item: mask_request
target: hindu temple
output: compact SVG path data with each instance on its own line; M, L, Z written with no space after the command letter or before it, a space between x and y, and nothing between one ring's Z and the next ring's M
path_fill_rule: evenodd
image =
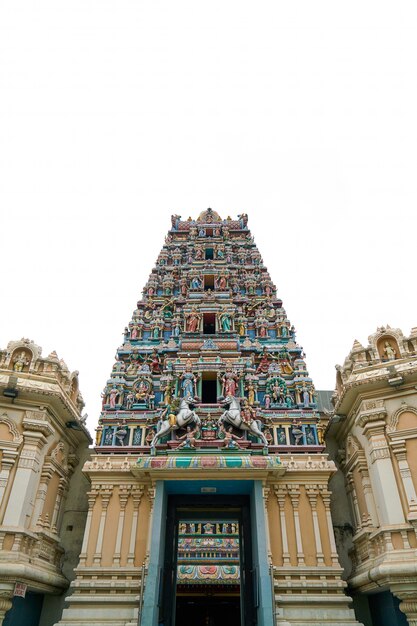
M85 535L75 580L60 625L166 626L227 624L234 626L311 623L344 626L357 623L342 578L332 527L328 482L336 467L324 452L323 434L327 421L318 411L318 398L295 332L249 228L247 215L224 219L209 208L194 219L173 215L165 242L124 331L124 336L104 389L94 455L83 467L91 482Z

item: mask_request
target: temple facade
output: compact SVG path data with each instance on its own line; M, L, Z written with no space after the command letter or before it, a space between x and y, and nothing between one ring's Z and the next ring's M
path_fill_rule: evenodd
M88 483L81 470L90 453L89 446L92 442L81 414L84 405L78 384L78 372L70 372L64 361L59 359L55 352L44 358L40 347L28 339L10 342L5 350L0 350L0 626L49 626L58 620L62 612L66 592L78 561L88 506L87 497Z
M299 626L309 624L340 626L357 625L342 575L331 519L329 482L337 468L326 452L323 437L329 417L318 411L318 396L307 370L304 353L248 227L247 215L224 219L209 208L195 219L172 216L171 228L127 327L104 391L95 448L83 469L90 482L87 517L80 558L59 626L179 626L183 624L245 626Z
M339 470L331 479L330 483L333 494L332 512L341 560L345 570L345 577L353 594L357 616L365 626L417 626L417 390L417 328L413 328L409 336L405 336L401 330L387 326L380 328L369 337L368 345L363 346L356 340L343 365L337 367L337 384L334 399L334 410L327 428L326 439L330 455L337 463Z

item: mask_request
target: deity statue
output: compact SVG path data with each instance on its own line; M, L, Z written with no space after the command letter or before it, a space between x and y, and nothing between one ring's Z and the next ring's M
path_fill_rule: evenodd
M232 365L229 361L226 366L226 370L222 378L222 395L225 397L229 396L236 397L238 388L239 375L232 367Z
M194 256L195 260L202 260L204 257L204 249L202 245L196 245L195 248Z
M388 361L389 360L394 360L398 357L395 350L388 341L385 341L384 348L384 354Z
M239 224L239 225L242 230L247 228L248 218L247 214L243 213L239 215L238 214Z
M28 365L30 361L27 357L25 352L21 350L20 354L13 359L14 365L13 367L14 371L18 372L22 372L24 367Z
M185 397L189 396L194 397L196 394L196 388L197 378L192 371L192 363L189 359L186 364L184 372L180 375L180 384L182 391L182 396Z
M264 403L265 409L269 410L271 403L271 398L269 394L270 393L265 393L264 399Z
M192 277L190 286L192 290L193 289L201 289L202 285L202 278L197 275L196 275Z
M237 318L235 325L236 325L236 329L240 337L242 337L246 335L246 321L245 317L241 316Z
M186 317L186 331L189 332L197 332L199 329L200 322L201 318L201 314L197 312L197 311L194 307Z
M295 420L292 424L291 432L294 438L294 441L295 445L299 445L303 437L303 431L301 427L301 421L299 420Z
M131 409L135 399L135 394L131 391L129 391L126 396L126 407L129 411Z
M271 355L264 349L259 363L257 368L256 373L268 373L269 368L270 364Z
M168 405L172 403L173 386L172 381L168 381L163 389L164 393L164 404Z
M304 408L309 408L310 401L310 397L309 392L305 384L302 387L301 392L302 390L302 400Z
M109 404L111 409L115 409L118 399L120 403L120 394L119 389L115 386L114 386L110 389L109 396Z
M152 354L149 360L150 362L150 369L152 373L159 373L162 371L161 370L160 366L161 362L156 349L154 349Z
M251 380L250 379L246 386L247 396L249 406L253 406L255 402L255 398L256 390L255 386Z
M149 383L144 381L145 380L141 380L136 388L136 391L135 396L138 402L147 402L147 401L149 397L149 387L150 387Z
M187 279L183 277L179 282L179 287L180 293L182 297L186 297L188 292L188 284Z
M223 309L219 314L218 312L219 325L221 329L221 331L226 332L232 332L233 315L229 310Z
M125 437L128 432L125 420L123 420L122 423L119 423L115 432L115 436L116 442L117 444L122 446L125 445Z
M215 251L216 259L220 260L224 260L225 256L224 247L223 245L218 245L216 246L215 247Z
M178 230L180 220L181 216L175 214L171 216L171 222L173 231L174 230Z
M217 277L215 281L215 285L216 289L222 291L226 289L227 287L227 276L223 273Z
M172 336L175 337L179 337L181 334L181 322L179 317L176 318L172 320Z

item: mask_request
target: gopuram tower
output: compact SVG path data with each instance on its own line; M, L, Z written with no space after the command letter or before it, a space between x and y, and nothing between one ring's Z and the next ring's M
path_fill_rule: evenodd
M252 626L351 625L357 623L345 592L332 527L328 482L336 467L324 452L322 433L325 425L318 412L316 393L292 327L247 225L247 215L224 219L209 208L195 220L172 216L172 226L127 328L104 391L95 452L83 468L90 480L89 509L80 561L61 625L163 626L204 625Z

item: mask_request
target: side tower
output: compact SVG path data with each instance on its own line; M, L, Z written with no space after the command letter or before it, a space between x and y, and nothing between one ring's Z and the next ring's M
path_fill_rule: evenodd
M31 340L10 341L6 350L0 350L0 625L8 626L17 624L50 626L61 616L64 600L64 594L72 577L81 545L88 505L86 495L88 482L80 470L89 455L88 445L92 442L81 415L84 404L78 385L78 372L70 372L63 360L59 360L55 352L43 358L41 348Z
M363 346L356 340L342 367L337 365L337 384L334 398L335 410L326 434L327 447L341 470L332 478L333 514L336 529L344 528L345 532L338 537L342 561L346 570L346 577L354 595L358 613L366 625L383 626L402 626L417 624L417 404L417 328L413 328L409 336L405 336L401 330L387 326L379 328L368 339L368 346Z
M326 485L335 468L324 453L322 435L325 424L319 418L315 388L307 371L302 350L247 225L247 215L224 219L209 208L195 220L172 216L172 227L127 328L104 393L94 455L84 468L91 480L90 507L77 577L61 624L100 626L111 622L114 626L194 624L227 624L234 626L313 623L340 626L356 623L343 589L330 516L330 494Z

